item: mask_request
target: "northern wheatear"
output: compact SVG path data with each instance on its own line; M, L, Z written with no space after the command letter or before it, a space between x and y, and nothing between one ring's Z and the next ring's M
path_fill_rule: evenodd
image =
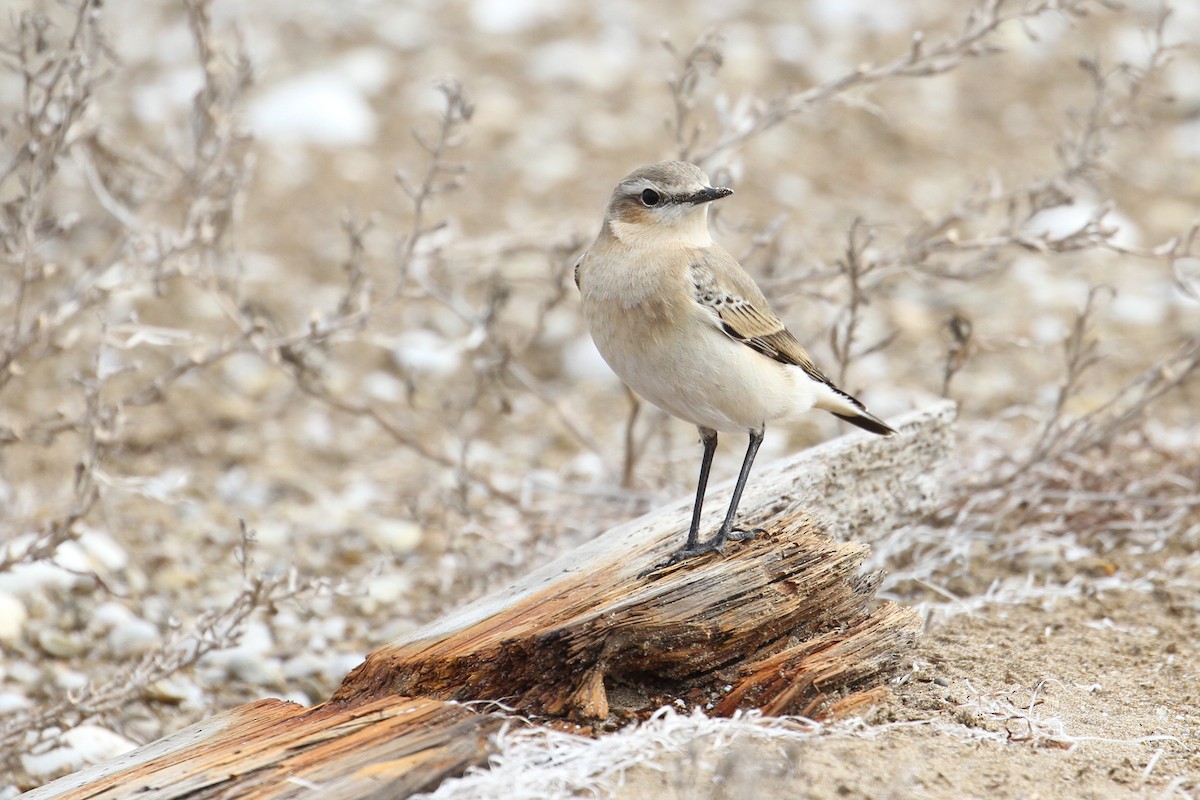
M627 175L613 190L599 236L574 268L589 331L601 355L620 378L638 394L669 413L698 426L704 449L688 539L676 558L722 549L727 540L748 538L755 532L733 527L737 508L767 423L817 407L876 434L889 435L895 431L827 378L771 309L761 290L733 256L711 240L707 219L708 202L733 194L730 188L712 187L703 171L691 163L669 161L644 166ZM700 514L719 431L749 433L749 444L724 522L713 538L699 543Z

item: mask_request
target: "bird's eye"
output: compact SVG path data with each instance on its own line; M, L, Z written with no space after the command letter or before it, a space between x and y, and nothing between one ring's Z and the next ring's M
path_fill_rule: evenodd
M651 189L645 189L641 195L641 200L646 207L655 207L660 201L660 194Z

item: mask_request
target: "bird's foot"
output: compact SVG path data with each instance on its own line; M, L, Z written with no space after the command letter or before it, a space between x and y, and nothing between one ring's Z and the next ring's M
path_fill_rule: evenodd
M676 553L672 558L680 561L707 553L714 552L724 555L725 538L718 536L706 542L698 543L690 547L685 547Z
M743 541L751 539L755 536L761 534L765 535L769 532L766 529L759 527L753 528L733 528L726 536L727 540L739 541Z
M681 548L664 561L657 564L639 574L639 578L676 565L691 558L715 551L723 556L726 537L717 536L706 542L701 542Z
M759 534L767 534L766 529L757 527L755 528L732 528L728 530L721 530L708 541L695 544L689 547L686 546L672 557L676 563L684 559L710 552L715 552L725 555L725 546L732 541L743 541L748 540Z
M766 529L759 527L754 528L734 528L728 531L720 532L706 542L699 542L681 549L673 554L666 560L639 574L642 577L678 564L688 559L708 553L715 552L721 555L725 555L725 548L729 541L743 541L751 539L756 535L769 533Z

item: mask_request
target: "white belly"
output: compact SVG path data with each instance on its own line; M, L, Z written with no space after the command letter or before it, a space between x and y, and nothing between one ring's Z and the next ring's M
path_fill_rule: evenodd
M702 427L725 432L736 432L762 428L766 422L800 413L812 407L815 399L815 385L799 369L781 364L730 338L708 323L691 327L692 336L666 335L655 341L632 338L624 326L610 330L599 330L593 325L592 334L599 351L616 374L638 394L674 416Z

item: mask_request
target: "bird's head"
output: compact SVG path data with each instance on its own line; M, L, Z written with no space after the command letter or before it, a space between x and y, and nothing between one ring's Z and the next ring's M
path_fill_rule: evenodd
M687 162L665 161L638 168L625 177L616 187L607 207L605 223L612 234L622 241L647 240L663 240L705 247L712 242L707 226L708 202L732 195L733 189L711 186L708 177L699 167Z

